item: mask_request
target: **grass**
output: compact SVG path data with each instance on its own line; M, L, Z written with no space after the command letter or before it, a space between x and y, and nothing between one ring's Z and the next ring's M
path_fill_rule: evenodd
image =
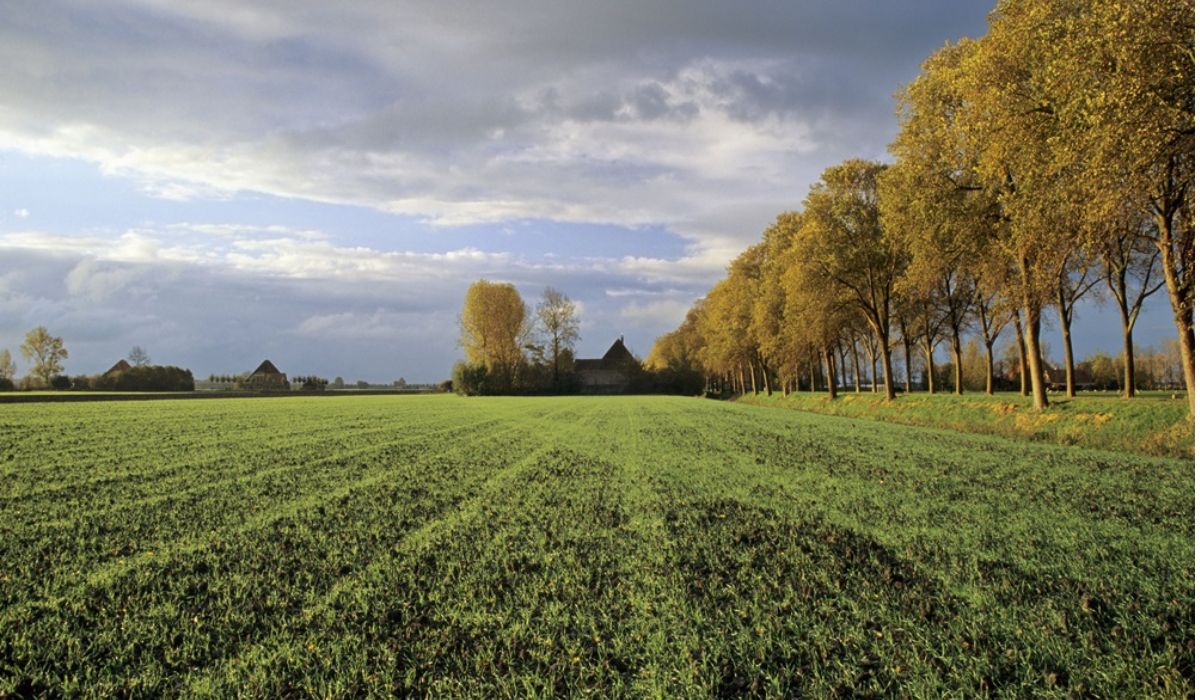
M1186 696L1194 693L1194 473L1190 463L692 399L663 397L488 398L368 397L15 405L0 408L0 695L362 695L686 697L843 695Z
M1014 392L995 394L970 393L960 396L950 394L900 393L893 402L885 401L881 393L843 393L831 402L824 393L793 392L786 397L777 392L770 397L763 394L742 396L737 401L755 405L783 407L821 414L871 419L902 424L998 435L1044 442L1175 458L1193 458L1196 431L1185 400L1171 398L1170 393L1154 392L1128 400L1111 393L1082 394L1073 399L1051 394L1049 409L1039 413L1030 409L1030 399Z

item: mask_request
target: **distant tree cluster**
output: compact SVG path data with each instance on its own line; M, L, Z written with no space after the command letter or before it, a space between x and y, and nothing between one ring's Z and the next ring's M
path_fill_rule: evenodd
M17 368L8 349L0 350L0 390L29 390L44 389L85 391L90 390L123 391L192 391L196 387L190 371L179 367L151 365L148 353L141 346L134 346L123 369L119 366L102 375L79 375L72 377L65 376L62 361L70 357L62 338L51 334L45 327L39 326L28 332L20 349L22 356L31 364L29 374L18 382L16 378Z
M211 383L236 385L238 383L245 380L249 375L249 373L243 373L235 375L224 375L210 374L207 381Z
M701 373L712 391L747 391L824 387L832 397L845 385L878 387L889 400L899 386L914 389L914 368L924 365L924 389L948 386L961 393L967 383L963 337L977 332L986 392L995 389L994 344L1008 326L1020 337L1017 381L1038 409L1045 407L1052 369L1042 345L1043 315L1056 310L1063 337L1063 389L1072 395L1077 385L1071 330L1076 304L1104 284L1120 311L1123 348L1120 383L1129 397L1139 385L1133 327L1147 297L1164 288L1177 326L1180 376L1194 413L1194 237L1194 5L1185 1L1005 0L991 13L986 37L945 46L924 62L920 75L899 94L900 133L891 146L893 166L853 159L827 169L809 192L801 212L784 213L691 311L681 328L659 339L649 359L677 373ZM939 378L933 355L944 344L952 357L951 377ZM893 376L893 352L903 354L904 378Z
M72 384L71 379L63 374L64 369L62 361L68 358L69 354L61 337L53 336L44 326L38 326L28 332L20 348L21 356L31 364L28 376L17 380L17 367L8 349L0 349L0 391L48 389L70 389Z
M138 365L125 370L92 377L87 388L98 390L121 391L195 391L194 379L190 370L172 366Z
M324 391L329 384L329 380L313 375L293 377L291 382L301 384L301 390L308 391Z
M460 319L460 343L466 354L466 360L455 365L451 382L456 392L464 394L552 393L569 391L579 324L576 305L558 290L547 288L533 315L512 284L479 280L468 289Z

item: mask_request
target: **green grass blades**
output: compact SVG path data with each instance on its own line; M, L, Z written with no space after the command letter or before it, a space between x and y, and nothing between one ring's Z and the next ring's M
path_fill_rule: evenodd
M1193 463L727 403L668 397L479 398L367 396L0 406L0 694L523 697L933 696L1187 696L1194 693Z
M1032 411L1029 398L1014 392L1001 393L991 396L976 393L963 395L914 393L899 395L890 403L879 393L850 391L831 401L822 393L794 392L785 397L779 392L768 398L765 394L742 396L737 401L757 405L783 407L828 415L865 418L916 426L935 427L1053 443L1177 458L1192 458L1194 454L1194 419L1188 415L1188 403L1168 392L1145 392L1132 399L1121 398L1110 392L1084 392L1072 400L1060 395L1051 395L1050 406L1044 411Z

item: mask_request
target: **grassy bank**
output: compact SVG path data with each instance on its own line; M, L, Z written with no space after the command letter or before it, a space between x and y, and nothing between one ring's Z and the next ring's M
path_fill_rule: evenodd
M871 419L917 426L932 427L1026 439L1063 445L1072 445L1158 456L1189 458L1194 456L1194 422L1189 418L1186 401L1161 394L1140 396L1130 401L1110 394L1086 395L1071 399L1052 395L1050 408L1040 413L1030 410L1030 400L1016 393L954 395L950 394L899 394L894 402L885 401L881 393L844 393L832 402L822 393L794 393L786 397L778 393L768 398L765 394L741 396L737 401L755 405L782 407L822 414Z

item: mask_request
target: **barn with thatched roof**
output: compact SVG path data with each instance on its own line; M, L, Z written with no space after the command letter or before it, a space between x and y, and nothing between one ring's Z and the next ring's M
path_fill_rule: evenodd
M119 374L127 371L131 369L131 365L124 359L121 359L105 372L104 372L102 376L107 377Z
M286 375L278 370L270 360L264 360L254 372L239 382L239 388L252 391L288 391L290 387Z
M574 368L581 393L593 394L622 393L629 390L640 366L637 360L623 343L623 336L617 339L601 359L577 359L574 364Z

